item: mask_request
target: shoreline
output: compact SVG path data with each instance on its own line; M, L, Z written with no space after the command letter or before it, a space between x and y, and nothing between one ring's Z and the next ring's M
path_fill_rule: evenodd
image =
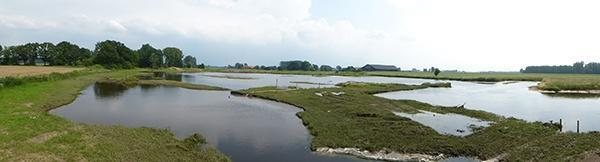
M418 154L408 153L401 153L393 151L387 151L383 150L376 152L372 152L364 150L357 148L336 148L322 147L317 149L314 151L318 153L335 154L349 155L370 160L396 161L422 161L429 162L438 161L447 158L443 154L435 155Z

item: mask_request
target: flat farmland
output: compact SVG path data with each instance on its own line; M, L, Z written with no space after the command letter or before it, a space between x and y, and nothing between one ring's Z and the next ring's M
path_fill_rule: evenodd
M65 67L59 67L39 66L0 66L0 78L11 76L15 77L24 76L30 76L37 75L55 73L53 72L60 73L66 73L79 70L83 70L85 68Z

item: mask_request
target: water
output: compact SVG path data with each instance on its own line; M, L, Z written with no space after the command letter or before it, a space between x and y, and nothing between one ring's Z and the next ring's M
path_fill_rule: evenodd
M299 75L262 74L246 73L187 73L183 79L184 82L192 83L196 83L222 87L235 90L245 89L257 87L272 86L284 87L295 86L302 88L335 87L335 84L351 81L360 82L383 83L393 83L416 84L421 84L427 82L435 82L437 81L422 79L396 78L386 77L358 77L336 76L321 76ZM220 78L222 77L230 77L247 78L245 79L238 79ZM293 83L297 81L315 83L315 84ZM317 84L321 82L321 85ZM214 77L219 76L221 77Z
M529 90L528 87L538 84L534 82L521 82L510 84L501 83L491 84L481 84L466 82L452 81L452 88L431 88L419 90L394 92L378 94L376 96L392 99L407 99L425 102L436 105L451 106L455 106L465 104L466 108L473 109L482 110L509 117L513 117L530 121L539 121L548 122L552 120L556 122L563 118L564 131L577 131L576 123L579 119L581 123L580 131L596 131L600 130L600 113L600 98L594 97L572 97L544 95L538 92Z
M314 153L309 150L311 137L299 118L294 115L301 110L289 105L263 100L244 97L231 96L229 91L198 91L172 87L154 86L139 86L131 89L110 84L95 84L84 90L80 96L71 104L51 111L51 113L76 121L89 124L122 125L130 127L140 127L169 128L178 138L184 138L194 133L199 132L206 138L209 144L215 147L235 161L365 161L354 157L342 156L327 156Z
M482 121L482 120L461 115L450 113L446 114L442 114L426 111L421 111L421 113L411 114L398 112L394 112L396 115L408 118L415 121L432 128L441 134L446 134L458 136L466 136L473 133L471 128L476 127L488 127L492 122Z

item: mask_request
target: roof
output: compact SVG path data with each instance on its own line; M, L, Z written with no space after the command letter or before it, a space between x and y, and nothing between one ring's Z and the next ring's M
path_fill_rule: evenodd
M372 64L368 64L363 67L364 68L370 66L375 69L378 70L398 70L398 68L396 66L392 65L382 65Z

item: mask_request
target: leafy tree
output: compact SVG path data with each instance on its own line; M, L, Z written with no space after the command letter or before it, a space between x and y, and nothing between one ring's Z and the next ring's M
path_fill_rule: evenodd
M155 48L148 44L144 44L140 49L136 51L139 57L138 66L144 68L157 68L162 67L164 63L163 59L163 55L161 50Z
M336 71L342 71L342 67L339 65L336 66Z
M133 68L137 61L135 59L134 52L123 44L123 43L111 40L105 40L107 41L100 42L96 44L95 52L96 56L94 60L94 63L102 65L108 68Z
M311 65L314 66L309 70L313 71L315 71L319 70L319 66L315 64Z
M441 73L440 69L436 68L434 70L434 74L436 77Z
M57 54L56 46L52 43L47 42L40 44L40 48L39 57L42 61L44 65L53 65L50 63L54 62L54 58L55 58Z
M2 57L3 59L2 64L7 65L17 65L18 63L18 58L16 52L16 47L14 46L10 46L8 47L2 51Z
M167 67L183 67L183 63L182 60L183 56L183 52L179 49L174 47L168 47L162 50L165 57L165 63Z
M81 48L78 46L69 42L64 41L59 43L55 46L53 53L56 55L49 61L50 65L68 65L72 66L83 65L87 62L91 62L92 54L93 53L89 50L84 48Z
M207 68L204 66L206 65L202 63L202 64L199 65L198 68L203 69Z
M189 55L187 56L183 59L184 66L188 68L193 68L197 67L197 61L195 57Z

